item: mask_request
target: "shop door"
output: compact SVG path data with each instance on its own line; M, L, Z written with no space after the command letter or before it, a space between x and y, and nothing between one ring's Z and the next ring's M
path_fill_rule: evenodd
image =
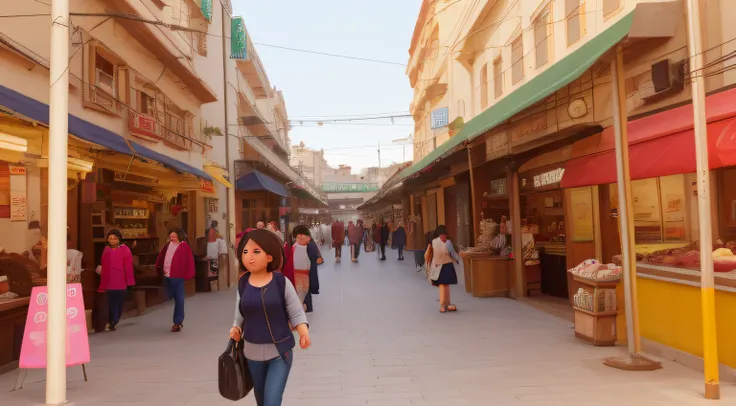
M456 243L457 245L466 247L472 245L471 234L470 194L469 183L464 182L457 185L456 199L457 203L457 226Z
M458 233L460 216L458 210L459 209L457 195L457 185L444 188L445 214L446 223L445 225L448 231L450 239L457 245L459 242L459 235Z

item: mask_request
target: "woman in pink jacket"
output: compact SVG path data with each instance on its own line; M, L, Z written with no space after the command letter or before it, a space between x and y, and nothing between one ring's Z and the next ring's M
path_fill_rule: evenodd
M185 291L184 286L185 280L193 279L195 275L194 257L191 249L186 240L185 234L182 229L176 228L169 233L169 241L164 247L159 254L156 264L157 269L164 274L164 282L168 297L174 299L175 305L174 310L172 332L177 332L181 331L185 315L184 310Z
M131 251L126 245L122 244L122 235L119 230L115 229L108 232L107 237L108 246L104 250L101 259L101 265L100 269L101 277L101 281L98 292L107 292L109 308L109 327L110 331L115 331L116 327L120 320L127 295L127 288L131 286L135 285L133 267L133 259Z

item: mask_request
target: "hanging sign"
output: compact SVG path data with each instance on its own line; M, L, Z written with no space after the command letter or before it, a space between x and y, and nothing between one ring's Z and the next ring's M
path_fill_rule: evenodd
M524 173L519 176L520 180L520 190L525 191L537 191L555 189L559 188L560 184L565 172L565 168L554 167L550 168L549 166Z
M26 175L27 173L26 167L24 166L9 165L9 171L10 175Z
M47 368L47 341L48 293L46 285L32 288L31 298L23 337L19 364L19 368L26 369L36 369ZM66 367L89 363L90 357L86 317L82 292L82 285L78 283L67 284L66 293L66 314L67 318L66 345Z
M500 179L494 180L490 182L490 191L489 196L507 196L506 179L502 178Z
M448 126L449 122L449 109L450 108L446 107L436 109L431 112L431 129L436 129Z

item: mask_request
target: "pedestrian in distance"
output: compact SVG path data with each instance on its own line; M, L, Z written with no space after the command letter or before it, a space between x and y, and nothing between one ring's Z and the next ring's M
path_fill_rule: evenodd
M388 224L384 222L381 226L380 231L380 240L381 260L384 261L386 260L386 248L389 241L390 230Z
M345 239L345 229L343 224L337 220L335 220L331 227L331 233L333 244L332 244L335 250L335 259L336 263L341 263L342 250Z
M173 298L175 303L174 310L172 332L179 332L183 327L183 321L185 317L184 305L185 297L185 281L193 279L195 275L194 258L193 253L189 245L186 241L186 237L184 231L180 228L175 228L169 234L169 241L164 247L159 254L156 263L156 267L164 276L164 283L169 299Z
M109 330L114 332L121 318L125 301L127 297L127 289L135 284L133 266L133 258L131 250L122 242L122 233L117 229L112 229L107 234L107 245L104 250L101 259L101 264L98 268L98 272L101 276L101 281L99 287L98 292L107 292L109 311Z
M319 249L314 241L312 240L310 231L306 226L300 225L295 228L293 233L295 241L293 255L295 278L297 284L296 288L298 293L304 304L304 308L306 312L313 312L313 307L312 294L319 294L319 284L318 271Z
M295 288L289 280L278 271L284 260L283 242L274 234L266 230L256 230L245 236L241 241L236 252L242 275L239 280L235 306L235 314L233 326L230 330L230 338L238 342L242 339L244 343L243 350L253 382L257 406L280 406L293 362L293 350L296 345L296 341L292 332L292 325L299 335L299 344L302 349L308 349L311 344L308 322Z
M425 256L428 269L428 278L433 285L439 287L440 311L441 313L457 311L457 307L450 302L450 286L458 283L455 264L459 264L459 258L449 237L445 226L440 224L435 231L434 238L428 247Z
M393 234L393 243L396 247L398 251L398 260L403 262L404 258L404 249L406 245L406 241L407 237L405 228L404 228L403 224L399 223L399 225Z

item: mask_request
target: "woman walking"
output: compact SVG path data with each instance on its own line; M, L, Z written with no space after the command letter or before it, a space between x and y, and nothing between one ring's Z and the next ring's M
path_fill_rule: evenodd
M280 239L267 230L256 230L245 236L238 246L238 259L243 276L239 280L235 306L234 324L230 331L230 337L237 341L244 340L244 353L254 385L254 392L258 406L280 406L293 362L293 349L296 344L291 326L299 333L299 344L302 349L307 349L311 344L307 319L294 287L291 282L280 273L276 272L283 261L283 249Z
M102 255L100 269L101 281L98 292L107 292L109 311L109 330L114 332L121 318L124 304L127 297L127 289L135 284L133 268L133 259L131 251L126 245L122 244L122 235L119 230L113 229L107 233L107 240L108 244L105 248Z
M184 284L186 280L193 279L195 275L194 262L194 257L191 248L185 240L185 235L182 229L176 228L169 233L169 241L160 252L156 262L156 267L164 276L164 282L168 297L174 299L175 305L174 310L172 332L179 332L183 327L183 322L185 315L184 309L185 291Z
M459 257L455 250L451 241L448 236L445 225L439 225L434 233L435 237L429 245L425 254L429 271L429 278L432 284L439 287L440 312L444 313L448 311L453 312L457 310L456 306L450 302L450 285L457 285L457 276L454 264L459 262Z
M399 223L398 228L394 231L393 236L393 243L398 250L398 261L404 261L404 250L406 243L407 238L405 229L402 223Z

